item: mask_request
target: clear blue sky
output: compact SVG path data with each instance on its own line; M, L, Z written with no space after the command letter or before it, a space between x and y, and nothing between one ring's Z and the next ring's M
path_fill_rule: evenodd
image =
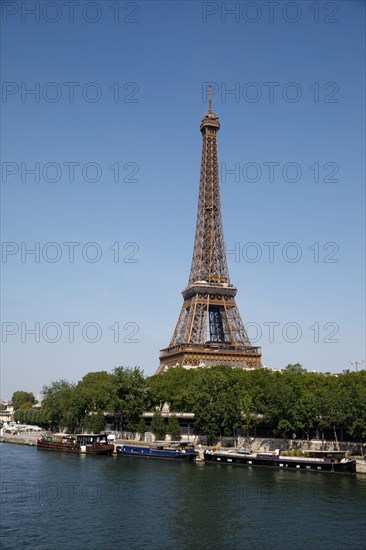
M3 295L2 398L9 397L17 389L39 392L43 385L61 378L76 381L89 371L109 370L118 365L139 366L150 376L157 369L159 350L169 344L182 303L181 291L188 281L195 227L201 151L199 124L207 106L202 94L205 81L214 82L213 110L220 115L219 162L240 172L222 177L222 203L227 250L231 279L238 288L237 299L241 315L257 345L262 345L263 364L276 368L298 361L309 370L338 372L350 367L349 360L364 359L364 240L365 4L361 2L295 2L290 9L281 1L271 14L265 2L237 3L240 9L233 16L224 11L235 6L235 2L119 2L119 15L114 1L75 4L73 17L61 1L58 10L42 1L39 16L27 12L35 2L3 2L2 45L2 112L3 222ZM24 248L40 247L40 259L24 254ZM39 342L25 330L34 328L39 323ZM39 177L26 173L39 162ZM70 324L75 322L73 343L69 341ZM275 243L273 262L269 255L269 243ZM73 181L69 174L71 163L76 163ZM276 323L271 339L268 323ZM25 93L34 87L37 95ZM288 261L301 253L299 261ZM89 262L98 253L99 261ZM74 262L69 261L74 246Z

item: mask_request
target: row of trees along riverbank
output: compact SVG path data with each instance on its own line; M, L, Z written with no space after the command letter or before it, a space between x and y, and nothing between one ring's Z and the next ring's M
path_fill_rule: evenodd
M134 432L144 432L146 427L141 414L145 411L155 411L165 403L169 403L172 412L194 412L194 433L206 435L208 443L215 443L220 436L232 436L239 433L253 434L265 430L267 436L309 438L316 432L329 430L340 440L366 441L366 371L348 372L335 376L308 372L297 364L287 366L284 370L276 372L265 368L249 371L224 366L186 370L180 367L169 370L163 374L145 377L139 368L116 367L112 372L101 371L89 373L75 384L62 379L44 387L42 405L39 409L24 407L16 411L14 420L53 429L63 428L72 433L81 429L100 432L105 426L104 411L117 413L122 416L124 429ZM167 429L166 421L155 414L152 429L161 436ZM169 429L177 434L177 422L173 420Z

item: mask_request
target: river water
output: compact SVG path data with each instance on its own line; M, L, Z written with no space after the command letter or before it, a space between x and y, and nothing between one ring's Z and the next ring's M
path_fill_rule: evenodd
M69 550L140 549L195 549L296 550L365 549L366 531L365 501L366 489L366 476L284 471L257 468L183 463L122 457L106 457L86 456L38 450L33 447L20 446L0 443L2 496L1 511L1 547L5 549Z

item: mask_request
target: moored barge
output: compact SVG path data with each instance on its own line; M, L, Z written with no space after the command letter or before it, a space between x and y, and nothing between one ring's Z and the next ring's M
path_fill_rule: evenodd
M107 434L81 434L77 436L77 443L79 444L81 453L86 453L110 455L114 452L114 445L109 443L108 444Z
M120 456L130 456L146 458L165 459L175 460L194 461L198 454L193 447L185 444L169 445L160 445L146 446L126 445L124 444L116 447L116 453Z
M48 450L93 454L101 454L105 455L112 454L114 450L114 445L108 443L106 434L80 434L75 437L75 436L67 434L56 434L53 436L40 437L37 441L37 449Z
M52 436L45 436L37 439L37 449L54 450L59 451L80 453L80 446L78 445L74 436L66 434L56 434Z
M338 473L356 473L356 461L352 459L344 458L339 459L335 457L321 456L323 457L291 456L280 455L278 450L274 453L256 453L250 454L234 451L218 451L206 450L204 453L204 459L205 463L211 463L244 466L254 466L271 467L284 470L289 469L293 470Z

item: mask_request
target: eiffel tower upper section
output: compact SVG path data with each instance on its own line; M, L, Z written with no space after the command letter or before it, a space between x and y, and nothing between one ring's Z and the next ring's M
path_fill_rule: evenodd
M203 138L200 181L199 196L194 249L189 280L189 286L198 281L205 281L209 283L230 283L226 255L221 209L218 157L217 136L220 126L219 117L212 112L212 100L209 96L209 108L201 122L200 128Z
M235 299L237 289L230 283L226 254L221 207L217 138L220 126L219 117L212 110L212 101L210 92L208 110L201 122L200 129L203 139L198 207L194 248L188 285L182 293L184 301L172 339L168 348L161 350L159 372L178 365L190 368L223 364L244 368L255 368L261 366L260 348L252 346L241 318Z

